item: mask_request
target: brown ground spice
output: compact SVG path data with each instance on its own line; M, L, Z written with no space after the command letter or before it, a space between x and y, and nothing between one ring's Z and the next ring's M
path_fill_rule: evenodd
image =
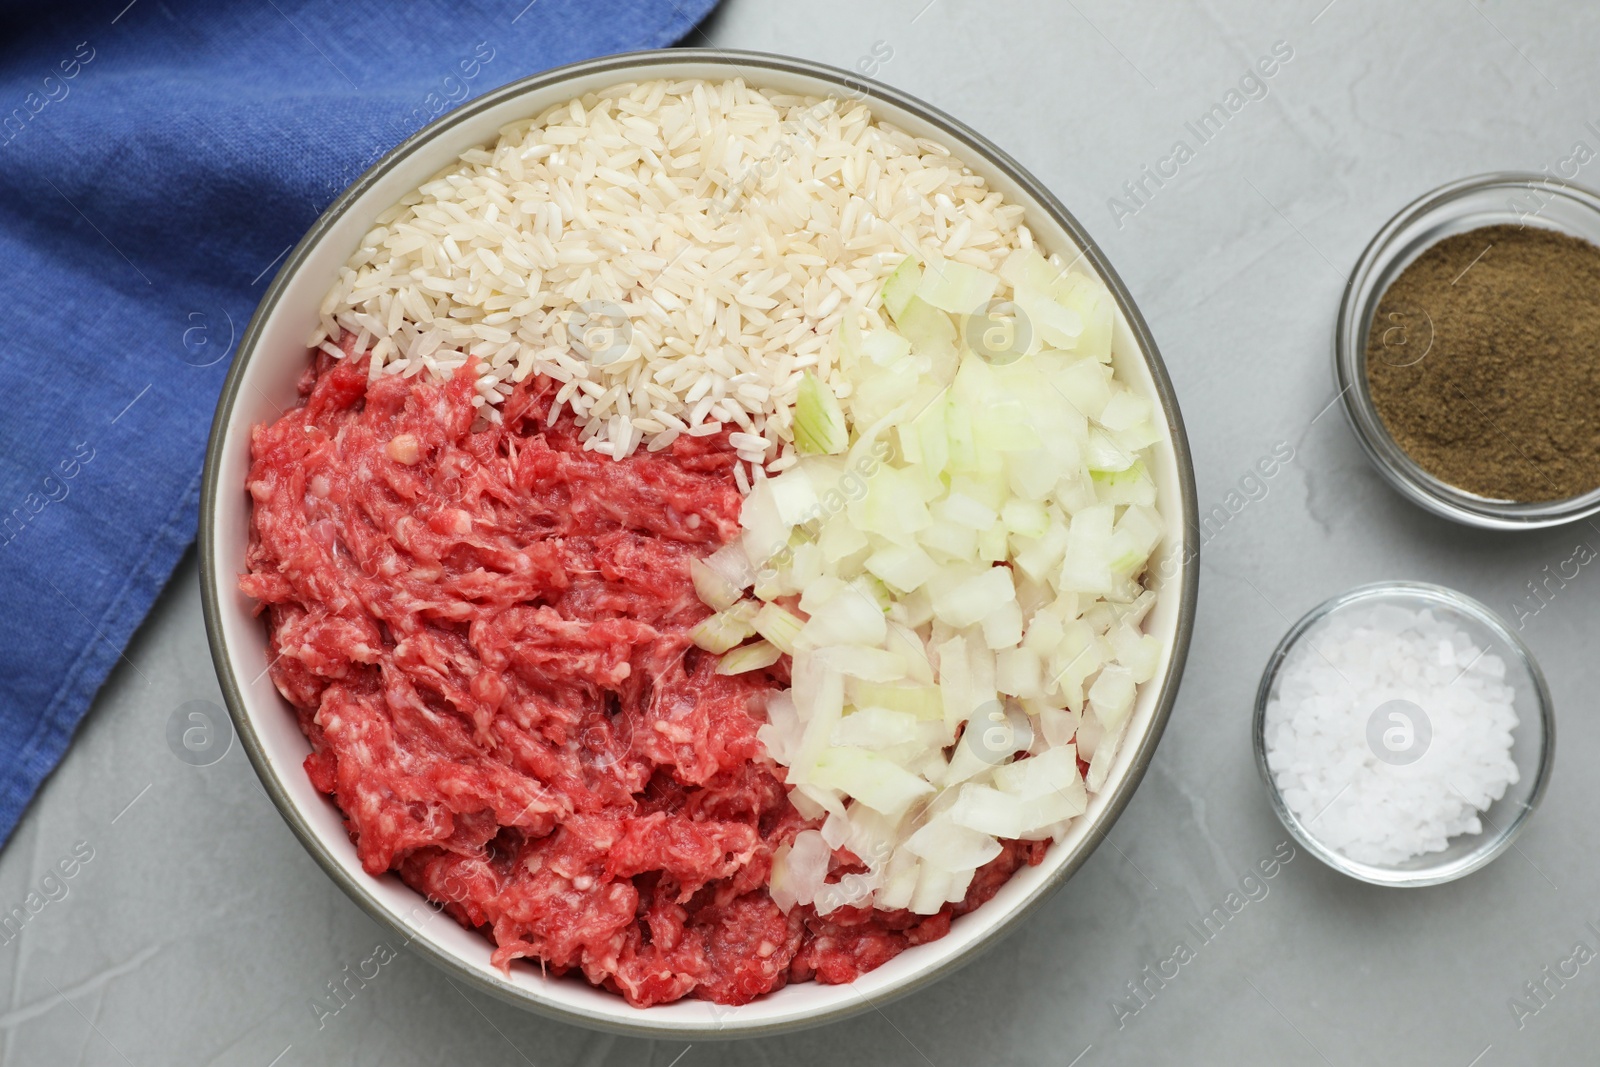
M1477 229L1441 240L1408 266L1386 291L1376 311L1367 344L1367 376L1374 405L1392 437L1420 466L1441 480L1483 497L1528 502L1566 498L1600 488L1600 248L1580 239L1542 229L1502 225Z

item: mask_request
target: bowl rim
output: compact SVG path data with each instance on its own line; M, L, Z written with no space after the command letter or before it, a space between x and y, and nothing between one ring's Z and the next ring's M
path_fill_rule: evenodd
M1346 281L1335 322L1332 351L1335 383L1345 416L1364 452L1381 474L1402 496L1435 514L1465 525L1498 530L1539 529L1573 522L1600 512L1600 487L1576 496L1549 501L1509 502L1478 496L1438 479L1418 465L1390 435L1371 399L1365 369L1365 340L1372 317L1388 288L1368 285L1371 275L1386 261L1399 234L1414 223L1475 193L1498 189L1540 190L1552 197L1562 197L1594 213L1600 227L1600 194L1578 183L1537 172L1499 171L1469 176L1440 185L1409 202L1384 223L1368 243ZM1548 220L1541 227L1588 239ZM1423 245L1424 250L1443 238L1436 238ZM1539 212L1522 215L1525 221Z
M1087 859L1123 812L1148 768L1175 703L1190 646L1198 594L1200 543L1196 532L1197 498L1191 453L1172 384L1151 331L1121 279L1077 218L1032 174L976 130L908 93L840 68L780 54L716 48L668 48L622 53L563 65L512 81L443 114L386 152L327 207L286 256L244 330L219 397L206 450L199 509L199 549L203 611L209 647L222 694L242 746L271 801L307 852L343 892L383 927L394 930L447 975L502 1000L561 1022L631 1036L701 1041L774 1035L841 1020L929 986L997 945L1063 885ZM724 68L731 78L752 70L813 78L894 105L976 154L1022 189L1079 247L1112 294L1138 344L1162 411L1176 464L1182 540L1167 551L1181 556L1182 582L1168 585L1178 601L1171 657L1149 725L1117 790L1108 797L1097 826L1048 878L958 954L938 965L914 972L889 989L805 1016L699 1030L649 1023L649 1009L627 1008L638 1017L589 1013L541 998L509 982L466 967L442 948L398 924L359 878L348 876L280 782L253 723L224 638L222 598L217 579L216 516L223 493L221 456L248 363L288 284L335 223L381 177L436 136L471 117L520 96L588 75L615 73L619 81L652 76L657 68L702 64Z
M1252 743L1256 764L1277 818L1300 845L1332 869L1365 883L1390 888L1413 888L1451 882L1481 868L1509 849L1543 799L1553 767L1556 725L1552 700L1545 677L1531 649L1492 609L1468 595L1440 584L1409 581L1383 581L1356 586L1319 603L1290 627L1269 658L1258 685L1252 719ZM1397 594L1420 598L1462 612L1489 629L1513 651L1532 682L1538 703L1537 716L1541 730L1535 777L1530 793L1517 815L1465 861L1441 874L1437 868L1406 872L1355 861L1330 848L1313 835L1285 803L1268 764L1265 743L1265 712L1277 674L1288 654L1305 632L1334 612L1354 604L1380 601Z

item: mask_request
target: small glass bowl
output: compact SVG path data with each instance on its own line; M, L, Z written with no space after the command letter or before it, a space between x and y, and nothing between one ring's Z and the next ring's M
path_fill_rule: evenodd
M1375 885L1406 887L1433 885L1453 880L1480 868L1506 850L1534 811L1547 786L1553 760L1555 727L1547 684L1529 648L1492 610L1463 594L1435 584L1388 582L1357 587L1318 606L1292 626L1269 660L1258 689L1253 718L1253 744L1257 765L1279 820L1300 845L1335 870ZM1415 856L1395 866L1356 862L1318 839L1314 826L1321 813L1305 823L1287 807L1268 764L1265 742L1266 707L1275 690L1278 671L1297 644L1319 624L1338 614L1385 605L1416 611L1424 608L1464 630L1483 651L1498 655L1506 664L1505 684L1512 688L1519 722L1513 731L1511 755L1519 773L1518 781L1508 786L1503 796L1480 814L1484 832L1453 837L1443 851Z
M1364 251L1347 283L1335 325L1334 358L1337 387L1347 416L1362 446L1383 476L1405 497L1436 514L1468 525L1496 529L1527 529L1559 525L1600 512L1600 488L1582 495L1559 500L1524 503L1482 497L1446 483L1425 471L1395 442L1379 417L1368 390L1366 349L1373 315L1385 291L1401 272L1429 248L1446 237L1498 223L1534 226L1561 232L1600 245L1600 196L1579 186L1534 173L1494 173L1461 180L1442 186L1408 205L1382 227ZM1411 331L1403 335L1419 353L1402 357L1412 363L1422 359L1432 341L1432 327L1423 310L1421 321L1397 324Z

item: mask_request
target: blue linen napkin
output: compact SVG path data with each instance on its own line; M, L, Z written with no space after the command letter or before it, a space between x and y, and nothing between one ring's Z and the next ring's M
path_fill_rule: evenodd
M691 30L716 0L418 0L402 5L359 0L259 0L237 5L191 0L111 0L82 5L0 2L0 631L0 843L4 842L195 534L200 470L213 407L239 335L286 252L341 190L395 143L457 103L529 73L583 58L673 43Z

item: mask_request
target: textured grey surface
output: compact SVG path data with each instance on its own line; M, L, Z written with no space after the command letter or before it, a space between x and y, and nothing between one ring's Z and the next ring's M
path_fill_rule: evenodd
M1570 963L1576 942L1600 951L1600 895L1595 894L1600 784L1584 765L1600 743L1592 702L1600 677L1592 647L1600 578L1585 568L1523 630L1547 672L1560 717L1557 771L1543 807L1513 851L1459 884L1400 892L1353 884L1297 854L1207 942L1192 928L1285 840L1254 772L1247 730L1258 671L1287 623L1327 596L1364 581L1408 577L1453 585L1510 616L1525 584L1600 536L1591 525L1514 536L1474 533L1425 516L1383 487L1330 403L1329 336L1343 276L1375 228L1411 197L1449 179L1494 169L1557 167L1579 140L1600 149L1600 79L1592 63L1600 16L1592 4L1434 2L1209 0L1189 6L1078 0L1060 4L731 0L707 30L713 45L783 51L850 68L881 41L894 51L879 75L979 128L1050 185L1100 241L1145 312L1168 361L1189 426L1203 508L1221 502L1256 460L1288 441L1296 458L1204 548L1199 622L1183 692L1150 775L1104 846L1022 933L935 988L840 1025L775 1039L696 1047L613 1038L546 1022L453 985L403 952L336 1014L319 1019L310 1002L387 937L332 885L288 833L236 747L212 766L185 766L167 747L168 719L186 701L220 701L206 650L193 559L184 563L69 751L0 858L0 909L54 896L0 951L0 1060L21 1065L622 1064L693 1067L755 1062L875 1062L892 1065L1213 1063L1490 1065L1593 1061L1600 965ZM1106 201L1172 147L1279 40L1294 57L1119 228ZM1113 1005L1184 938L1193 954L1136 1014L1119 1017ZM81 841L94 855L62 881L57 867ZM1508 1001L1520 995L1530 1009L1518 1023ZM1577 179L1600 184L1594 162Z

